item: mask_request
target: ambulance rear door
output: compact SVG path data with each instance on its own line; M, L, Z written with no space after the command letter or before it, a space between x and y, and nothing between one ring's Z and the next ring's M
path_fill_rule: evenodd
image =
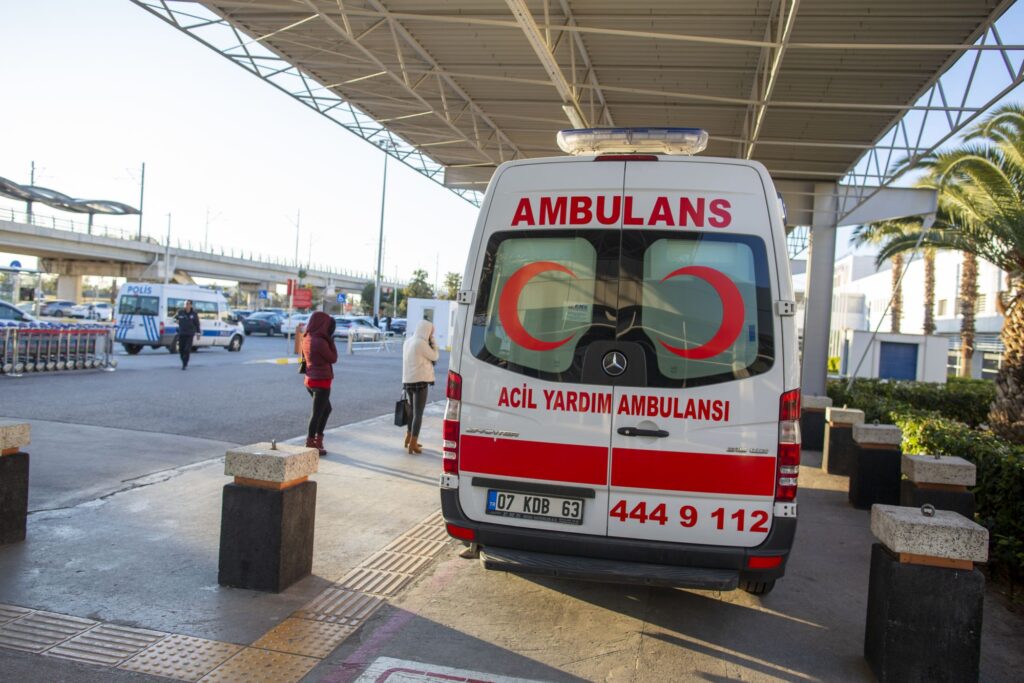
M608 536L722 546L753 547L762 542L772 527L780 398L784 390L780 326L772 308L778 288L770 212L761 175L751 166L720 161L662 157L656 162L626 162L624 197L636 208L623 227L618 317L615 344L604 363L606 371L618 374L614 391L608 527Z
M607 530L609 441L611 432L612 378L588 371L590 350L615 339L624 162L566 158L561 160L510 165L496 175L473 270L474 306L463 337L461 364L462 390L459 453L459 501L464 512L471 520L514 527L604 536Z

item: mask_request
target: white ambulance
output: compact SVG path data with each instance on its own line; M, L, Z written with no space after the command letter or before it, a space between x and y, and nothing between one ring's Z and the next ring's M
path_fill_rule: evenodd
M592 129L560 132L559 145L573 156L512 161L497 168L482 205L464 277L447 386L440 499L449 534L478 548L484 565L492 569L584 579L766 593L783 574L796 529L800 397L793 293L780 200L765 167L753 161L689 156L703 150L708 134L696 129Z
M173 354L177 352L176 344L177 324L174 316L184 305L186 300L191 300L200 320L201 336L195 339L193 347L221 347L233 352L241 350L245 335L241 325L232 321L227 301L218 291L196 285L141 283L130 283L123 284L118 293L114 321L115 341L121 343L128 354L136 355L147 345L155 349L164 347Z

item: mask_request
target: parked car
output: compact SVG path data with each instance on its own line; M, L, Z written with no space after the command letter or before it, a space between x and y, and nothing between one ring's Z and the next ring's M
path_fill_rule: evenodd
M254 312L250 310L230 310L228 313L229 320L233 322L239 323Z
M333 337L347 339L351 335L354 341L378 341L383 337L383 333L378 329L357 320L341 316L336 316L336 329Z
M391 329L394 334L399 335L405 335L407 327L407 322L405 318L393 318L391 322Z
M84 303L78 304L72 307L69 313L70 317L101 321L108 321L113 319L113 308L111 304L107 302L97 302L95 303Z
M71 311L75 304L70 300L57 300L47 301L43 306L40 312L40 316L48 316L65 317L69 316Z
M287 335L292 335L296 333L296 330L299 325L305 326L311 316L309 313L296 313L286 318L282 326L282 332Z
M253 333L263 333L269 336L282 333L284 322L283 318L279 314L262 311L250 315L242 320L242 324L245 335L249 335Z
M7 302L0 301L0 321L31 322L38 320L27 312Z

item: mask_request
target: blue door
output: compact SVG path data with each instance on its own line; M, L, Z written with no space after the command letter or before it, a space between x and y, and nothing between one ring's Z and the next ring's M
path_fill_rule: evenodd
M884 379L915 380L916 376L918 345L909 343L881 342L880 349L879 377Z

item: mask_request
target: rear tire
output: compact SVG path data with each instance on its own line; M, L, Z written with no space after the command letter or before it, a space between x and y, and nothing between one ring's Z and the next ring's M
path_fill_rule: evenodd
M137 355L142 349L142 345L134 344L123 344L124 351L130 355Z
M170 343L167 347L169 353L173 354L178 352L178 343L176 339Z
M776 581L774 579L769 581L741 581L740 586L743 590L753 595L765 595L771 592L775 585Z

